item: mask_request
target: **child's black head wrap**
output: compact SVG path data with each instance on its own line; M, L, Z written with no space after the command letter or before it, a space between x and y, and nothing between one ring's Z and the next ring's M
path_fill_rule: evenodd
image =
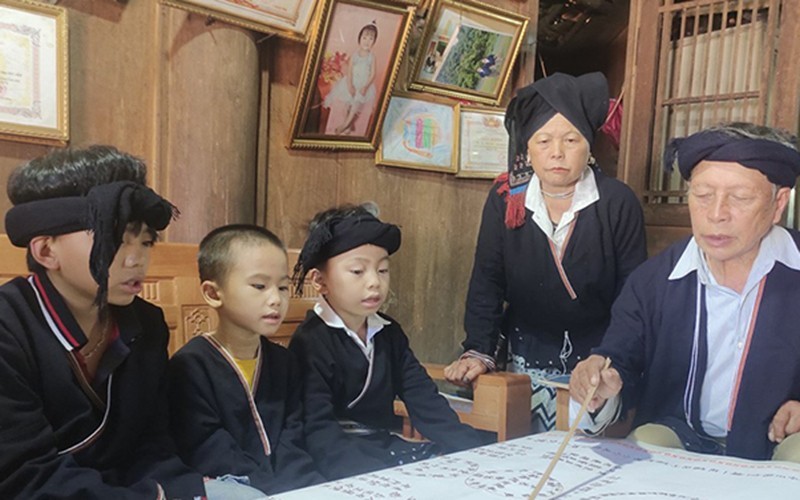
M27 202L16 205L7 212L5 222L9 238L15 246L26 247L35 236L56 236L84 230L92 231L94 238L90 258L90 270L92 276L99 286L95 304L102 306L106 304L109 268L120 246L128 224L132 222L142 222L152 229L159 231L165 229L173 218L179 213L176 207L147 187L131 181L121 181L99 185L91 188L86 196L58 197Z
M303 282L307 273L312 269L320 266L330 258L366 244L370 244L385 248L390 256L399 248L401 241L400 229L396 225L383 222L365 210L361 210L332 217L321 221L311 228L307 239L301 251L294 269L294 279L298 294L302 290Z

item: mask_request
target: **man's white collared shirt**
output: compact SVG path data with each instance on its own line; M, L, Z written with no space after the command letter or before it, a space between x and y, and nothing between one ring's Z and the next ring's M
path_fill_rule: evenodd
M709 270L703 253L693 238L688 243L669 276L669 280L681 279L693 271L697 272L698 282L706 286L707 329L708 360L705 375L702 384L700 402L700 420L706 433L715 437L726 437L728 430L728 417L737 375L744 351L745 343L756 302L760 282L773 268L777 261L794 270L800 270L800 252L789 232L779 226L773 226L769 233L763 238L746 283L741 294L718 284ZM600 413L594 416L584 415L579 427L591 433L599 432L618 416L622 399L617 395L608 400ZM578 412L580 402L570 399L570 421Z
M756 305L760 282L773 268L777 261L795 270L800 270L800 253L790 234L781 226L774 226L760 242L759 250L745 285L740 293L719 284L711 272L702 251L692 237L670 275L669 280L679 279L696 270L698 281L706 287L707 337L708 358L700 396L700 420L704 430L711 436L722 437L727 436L730 406L752 318Z

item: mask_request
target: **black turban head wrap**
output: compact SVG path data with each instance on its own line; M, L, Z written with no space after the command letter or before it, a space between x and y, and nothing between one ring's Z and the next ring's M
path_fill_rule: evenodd
M89 229L93 234L93 243L90 256L90 273L99 286L95 302L100 306L106 305L109 268L122 242L123 236L129 223L140 222L157 231L163 230L179 213L176 207L147 187L130 181L118 181L93 187L85 196L51 198L22 203L13 207L6 213L5 224L9 238L15 246L26 247L35 236L56 236Z
M331 258L363 245L370 244L384 248L390 255L397 251L401 242L401 233L398 226L380 221L377 217L365 212L332 218L318 224L312 228L306 241L299 255L297 263L294 269L294 278L298 293L302 290L303 282L307 274L311 269L319 267Z
M609 99L607 81L602 73L595 72L576 77L560 73L541 79L520 90L511 101L506 111L505 126L509 136L508 173L497 179L501 184L497 192L505 197L507 207L505 221L507 227L512 228L521 226L524 221L524 195L527 185L533 176L533 170L528 160L527 145L531 136L557 113L561 114L592 144L597 130L602 126L607 116Z
M800 173L800 152L792 148L775 141L750 137L717 129L712 129L696 133L684 138L673 139L666 148L664 158L664 167L671 171L676 161L681 175L685 180L689 180L693 169L703 160L737 163L745 167L760 171L774 184L786 187L794 187L797 177Z

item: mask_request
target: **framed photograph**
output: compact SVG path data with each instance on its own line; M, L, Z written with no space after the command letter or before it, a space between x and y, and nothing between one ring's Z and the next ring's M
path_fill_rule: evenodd
M436 0L428 16L428 23L416 59L409 88L485 104L497 104L501 98L529 20L524 16L471 0Z
M0 0L0 139L47 144L64 145L69 139L68 40L67 9L28 0Z
M324 0L318 25L308 48L293 118L290 147L325 149L374 150L388 99L398 71L416 7L407 4L368 0Z
M429 97L425 99L410 93L395 93L391 98L382 128L381 141L376 157L376 164L449 173L456 173L458 167L456 146L458 126L456 120L455 104L444 100L436 100Z
M504 125L505 113L503 109L459 105L457 109L459 134L458 177L481 178L493 179L498 175L507 171L508 143L508 135Z
M279 36L303 41L307 40L310 21L313 15L316 0L161 0L161 3L192 12L212 17L228 23L261 32L274 33Z

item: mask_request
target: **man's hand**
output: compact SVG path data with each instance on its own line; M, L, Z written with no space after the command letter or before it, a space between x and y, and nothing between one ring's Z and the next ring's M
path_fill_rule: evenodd
M769 427L768 434L769 440L776 443L782 442L784 438L796 433L800 432L800 401L790 400L783 404L775 414Z
M583 361L577 364L570 377L570 397L582 403L594 386L598 386L597 391L588 406L588 411L593 412L602 407L606 400L619 393L622 388L622 380L617 370L612 367L604 370L605 358L598 355L592 355Z
M444 374L447 381L457 385L467 387L480 375L487 372L488 368L483 362L476 358L471 358L467 357L453 362L444 369Z

